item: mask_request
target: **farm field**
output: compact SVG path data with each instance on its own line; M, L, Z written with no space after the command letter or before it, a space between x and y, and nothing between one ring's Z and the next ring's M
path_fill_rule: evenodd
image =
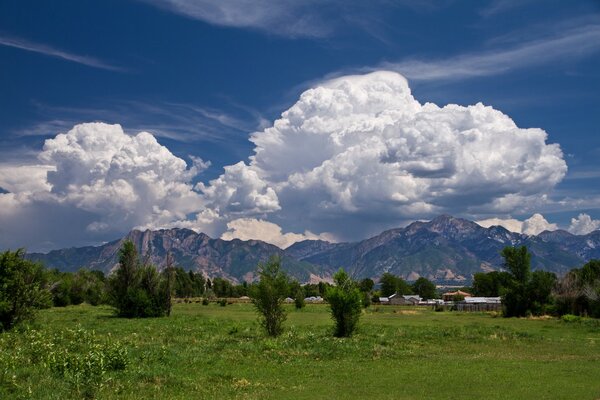
M363 314L358 333L349 339L338 339L331 336L332 323L326 305L309 305L299 312L289 305L285 333L276 339L264 337L251 304L234 304L223 307L214 304L183 303L174 305L172 317L128 320L113 317L110 308L84 305L42 310L31 328L0 334L0 399L56 399L90 397L105 399L399 399L600 399L600 322L593 320L566 322L555 319L503 319L487 314L446 312L389 306L371 307ZM127 364L124 370L106 372L96 382L93 390L86 390L79 375L59 376L49 354L63 354L70 340L80 340L79 353L115 343L124 351Z

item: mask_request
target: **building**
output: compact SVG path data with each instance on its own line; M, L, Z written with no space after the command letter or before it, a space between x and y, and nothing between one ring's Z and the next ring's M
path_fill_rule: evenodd
M389 304L394 305L417 305L422 299L420 296L416 295L402 295L394 294L388 297L389 301L388 305Z
M446 301L453 301L457 297L461 297L465 299L472 296L470 293L459 290L458 290L454 292L447 292L442 295L443 300Z

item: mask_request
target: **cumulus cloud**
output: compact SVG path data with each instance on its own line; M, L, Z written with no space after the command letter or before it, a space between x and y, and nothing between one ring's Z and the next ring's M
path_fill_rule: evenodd
M316 232L333 229L345 239L364 237L368 223L375 229L404 220L427 218L442 212L461 214L492 212L501 204L521 205L548 193L565 175L567 168L559 145L546 143L547 133L538 128L524 129L517 127L511 118L499 111L480 103L466 107L452 104L441 107L430 103L420 104L412 95L406 79L397 73L382 71L365 75L336 78L304 92L298 101L268 128L250 136L255 148L249 164L237 164L236 169L244 170L246 177L240 181L240 175L229 178L229 170L214 182L215 191L229 193L244 185L260 185L262 193L269 194L271 208L262 207L262 211L278 213L287 223L284 228L296 230L304 228ZM246 207L252 214L260 204L237 201L242 206L235 210L240 216ZM280 210L274 206L276 194Z
M44 165L0 168L0 184L12 193L1 194L0 202L11 207L13 216L21 213L25 215L42 214L38 229L45 230L40 226L50 223L40 210L62 209L61 213L72 216L54 229L62 231L84 227L81 235L122 232L140 225L159 226L164 223L186 219L187 215L202 210L202 197L192 189L191 180L205 163L197 158L190 169L182 159L175 156L149 133L141 132L134 136L126 135L120 125L111 125L100 123L90 123L75 126L69 131L47 140L38 158ZM36 222L30 218L29 224Z
M96 123L80 125L47 141L38 159L47 172L45 181L40 174L20 186L0 174L0 185L12 193L0 193L0 203L22 208L10 215L31 215L52 205L54 216L71 215L72 225L85 232L85 237L110 239L134 226L153 228L178 226L201 230L211 235L262 239L285 246L293 240L321 236L310 232L329 232L341 240L356 240L415 219L429 219L441 213L458 215L532 212L522 208L539 206L568 170L559 145L547 143L547 133L538 128L519 128L508 115L480 103L471 106L422 104L414 98L405 78L394 72L380 71L364 75L342 77L323 82L306 92L270 126L250 136L255 152L248 160L224 167L224 172L215 179L192 186L192 178L209 165L203 160L193 158L191 166L158 143L151 133L141 132L133 136L125 134L120 126ZM554 226L536 215L521 224L521 231L528 233Z
M481 226L488 228L492 226L501 226L512 232L521 233L529 235L536 235L544 231L553 231L558 229L557 224L548 222L543 215L537 213L532 215L529 219L522 221L510 218L509 219L493 218L484 220L476 221Z
M574 234L579 235L584 235L596 230L600 229L600 220L593 220L588 214L582 213L576 218L572 218L568 231Z
M546 220L541 214L536 213L532 217L528 219L523 222L522 233L529 235L536 235L544 231L553 231L558 229L557 224L551 223Z
M323 234L317 235L309 231L305 231L304 234L292 233L283 233L281 227L276 224L264 220L247 218L232 220L227 225L228 230L221 235L221 239L228 240L236 239L247 240L255 239L259 238L264 241L275 245L283 249L287 248L294 243L305 240L315 240L319 239L331 242L335 242L335 238L331 235L327 234Z
M485 228L488 228L492 226L501 226L508 230L512 232L518 233L522 233L523 221L511 218L507 219L495 218L491 218L489 219L475 221L476 223Z

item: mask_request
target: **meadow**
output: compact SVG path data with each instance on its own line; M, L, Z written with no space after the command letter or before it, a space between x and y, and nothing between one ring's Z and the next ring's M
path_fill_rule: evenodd
M264 336L252 304L204 305L194 302L175 304L171 317L143 319L116 319L109 307L83 305L41 310L33 324L0 334L0 399L59 399L84 397L106 399L487 399L600 399L600 322L589 319L566 321L553 318L509 319L482 313L435 312L429 309L371 306L362 316L358 332L353 337L340 339L332 336L332 323L326 305L309 305L298 311L289 305L285 331L278 339ZM100 366L101 373L93 373Z

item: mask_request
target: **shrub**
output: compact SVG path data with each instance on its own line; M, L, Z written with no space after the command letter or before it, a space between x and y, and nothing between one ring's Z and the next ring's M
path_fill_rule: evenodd
M208 298L203 298L202 301L202 305L206 306L209 305L209 301Z
M227 305L227 300L223 298L221 299L219 299L217 303L222 307L228 306Z
M287 316L282 304L288 290L289 280L287 276L281 269L281 261L278 256L274 256L265 264L260 264L258 268L259 282L252 287L250 291L252 301L256 309L260 316L260 322L269 336L279 336L283 331L283 323Z
M561 321L569 323L576 322L580 322L581 318L581 317L574 315L570 314L569 314L562 315L561 320Z
M46 287L46 272L40 264L24 259L24 251L20 249L14 252L6 251L0 254L0 331L11 329L15 325L25 320L32 318L36 309L51 306L51 296Z
M350 337L356 328L361 314L361 294L355 283L350 278L344 270L340 269L334 276L334 281L336 285L329 288L326 292L326 300L329 302L332 316L335 323L334 334L337 337Z
M171 297L170 292L170 286L168 280L158 274L155 267L148 265L140 265L135 247L131 241L125 241L119 253L119 266L117 270L109 279L109 292L111 303L116 309L117 315L128 318L139 317L157 317L167 315L170 310Z
M298 289L295 295L294 304L295 304L295 308L299 310L305 307L304 292L301 288L299 289Z

